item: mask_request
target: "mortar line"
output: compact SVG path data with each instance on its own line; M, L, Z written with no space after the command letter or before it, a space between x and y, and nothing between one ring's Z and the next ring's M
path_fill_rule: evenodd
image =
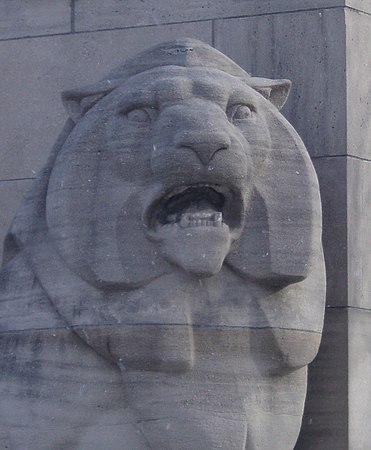
M89 329L93 329L97 327L114 328L122 328L120 329L139 327L167 327L171 326L172 327L202 329L229 329L249 330L260 331L269 330L273 328L284 331L296 331L316 334L320 334L320 331L309 329L303 329L287 327L254 326L234 325L218 325L183 323L159 323L155 322L151 323L147 322L142 323L137 323L103 324L77 324L63 325L52 327L34 327L23 329L0 330L0 335L15 333L46 331L77 330L82 328Z
M21 181L27 181L34 180L37 178L35 177L23 177L25 178L20 178L4 179L0 179L0 183L8 182Z
M362 157L350 154L341 154L337 155L325 155L311 156L311 157L312 160L316 159L335 158L343 158L345 157L354 159L366 162L371 162L371 160L367 158Z
M348 309L364 311L370 312L371 314L371 309L369 308L360 307L349 305L333 305L335 306L330 305L326 305L326 309L337 309L341 310Z

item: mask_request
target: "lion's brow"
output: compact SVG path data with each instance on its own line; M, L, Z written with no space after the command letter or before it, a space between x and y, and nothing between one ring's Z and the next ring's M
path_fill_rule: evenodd
M238 87L234 86L229 89L221 89L220 83L211 83L199 80L197 83L190 79L188 83L181 83L178 81L165 79L149 86L142 86L133 88L123 93L118 104L118 109L123 112L133 107L148 106L160 107L161 103L165 103L176 99L181 100L192 97L206 98L225 107L229 104L237 103L239 102L252 104L254 96L251 89Z
M157 103L156 99L156 95L154 91L149 89L143 88L139 88L134 90L125 92L121 97L118 106L119 110L124 110L134 105L139 106L150 105L154 105Z

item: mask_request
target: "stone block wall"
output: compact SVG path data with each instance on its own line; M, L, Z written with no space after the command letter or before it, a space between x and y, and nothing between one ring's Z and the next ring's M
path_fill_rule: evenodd
M328 293L324 337L319 356L310 367L308 400L298 449L368 449L371 441L371 331L371 146L370 106L371 44L371 0L139 0L62 0L51 2L47 0L5 0L0 3L0 101L2 113L0 117L1 154L0 175L0 238L1 242L24 193L44 163L66 118L59 95L62 90L96 81L119 62L142 49L159 42L185 36L197 38L213 45L228 55L253 75L292 79L292 94L283 111L302 137L313 159L321 185L324 219L324 242L327 270Z

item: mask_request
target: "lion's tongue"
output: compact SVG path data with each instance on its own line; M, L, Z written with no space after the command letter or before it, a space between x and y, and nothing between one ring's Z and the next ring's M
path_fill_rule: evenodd
M202 226L202 222L199 226L188 226L184 228L179 228L172 233L168 233L166 237L162 242L162 251L164 256L173 263L182 268L187 272L202 277L214 275L219 272L223 264L225 257L229 254L231 243L231 239L228 227L208 226Z

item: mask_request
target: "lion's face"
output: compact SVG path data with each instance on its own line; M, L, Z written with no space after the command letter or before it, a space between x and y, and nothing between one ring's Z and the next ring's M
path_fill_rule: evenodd
M176 67L155 69L135 76L95 105L76 126L66 142L56 162L50 179L47 198L47 219L50 231L60 252L70 266L89 281L128 282L124 273L132 243L145 240L153 273L165 271L171 262L198 276L213 275L219 271L233 243L242 231L253 183L270 148L270 134L265 119L269 102L253 89L237 78L217 70ZM169 263L158 262L161 258Z

